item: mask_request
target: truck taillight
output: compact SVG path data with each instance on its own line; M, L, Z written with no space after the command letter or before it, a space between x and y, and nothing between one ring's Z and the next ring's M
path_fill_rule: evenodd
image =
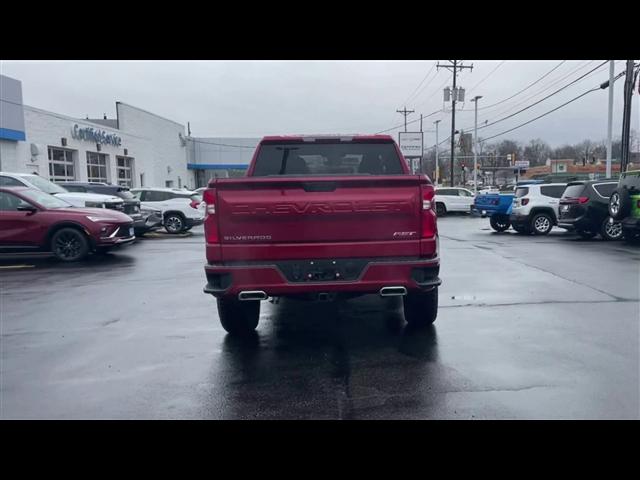
M581 204L587 203L589 201L589 197L581 196L583 197L578 197L578 202Z
M219 243L219 235L216 211L216 189L211 188L204 190L203 199L206 205L206 211L204 224L206 243Z
M198 209L200 202L196 201L197 200L192 200L190 203L190 207L196 209Z
M422 208L421 212L422 220L422 238L432 238L437 233L436 216L435 210L432 208L434 195L435 193L432 185L423 185L421 189L422 197Z
M522 198L521 200L521 204L522 206L526 206L529 202L529 199L527 198Z

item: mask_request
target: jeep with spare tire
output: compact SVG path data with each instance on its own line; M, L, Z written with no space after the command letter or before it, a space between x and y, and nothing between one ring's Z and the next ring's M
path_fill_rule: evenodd
M638 243L640 240L640 170L635 170L622 173L619 178L618 185L611 195L609 202L609 213L612 219L621 223L623 235L625 240L630 243Z

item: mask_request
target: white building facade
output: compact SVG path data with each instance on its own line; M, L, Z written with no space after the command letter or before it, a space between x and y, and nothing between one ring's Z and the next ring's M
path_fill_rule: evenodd
M17 105L22 103L21 95L14 94L11 98L3 98L2 107L12 106L11 118L3 118L4 125L0 125L0 170L7 172L36 173L55 182L74 181L91 181L112 183L130 187L148 186L182 188L195 188L195 174L187 165L187 144L184 125L121 102L116 102L116 119L79 119L25 105ZM20 132L16 131L19 119L22 113L24 129ZM15 85L16 80L2 77L4 84Z

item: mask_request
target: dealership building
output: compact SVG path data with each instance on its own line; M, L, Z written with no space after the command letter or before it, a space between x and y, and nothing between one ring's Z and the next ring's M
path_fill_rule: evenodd
M226 177L240 174L246 169L259 138L245 138L191 137L186 135L184 125L123 102L116 102L116 118L90 118L80 119L22 104L22 83L16 79L0 75L0 170L7 172L36 173L55 182L75 181L106 182L131 187L148 187L196 188L204 186L211 177Z

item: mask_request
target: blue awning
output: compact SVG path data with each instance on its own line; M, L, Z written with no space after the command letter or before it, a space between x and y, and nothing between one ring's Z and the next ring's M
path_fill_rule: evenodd
M25 141L26 137L24 132L5 128L0 128L0 139L12 140L17 141Z
M244 170L248 168L248 164L208 164L192 163L188 163L187 168L191 170L228 170L235 169Z

